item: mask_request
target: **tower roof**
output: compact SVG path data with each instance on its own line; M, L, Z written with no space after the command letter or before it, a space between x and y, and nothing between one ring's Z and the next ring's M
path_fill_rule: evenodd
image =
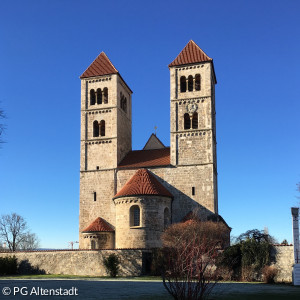
M111 232L115 230L103 219L99 217L93 221L89 226L82 231L83 232Z
M169 67L196 63L200 62L213 61L211 60L213 59L206 55L206 53L192 40L191 39L188 43L175 59L169 64Z
M132 196L143 195L148 195L165 196L173 198L173 195L159 182L149 170L145 169L139 169L134 175L124 186L114 197L115 198Z
M97 76L112 74L114 74L118 73L118 71L111 62L107 56L104 52L101 52L98 56L85 71L80 77L81 78L85 78Z

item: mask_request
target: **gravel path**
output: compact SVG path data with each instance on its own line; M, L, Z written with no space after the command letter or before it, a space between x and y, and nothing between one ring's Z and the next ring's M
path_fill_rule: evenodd
M0 280L0 299L31 299L35 300L51 298L56 300L67 299L83 299L87 300L94 299L103 300L126 299L171 299L164 288L162 282L156 281L104 280L51 280L47 279L43 280L28 280L21 279L17 280ZM289 299L284 296L290 293L300 296L300 287L296 287L288 285L272 285L260 284L232 283L220 283L215 288L213 294L218 295L235 294L272 293L281 294L283 299ZM58 295L53 295L54 292Z

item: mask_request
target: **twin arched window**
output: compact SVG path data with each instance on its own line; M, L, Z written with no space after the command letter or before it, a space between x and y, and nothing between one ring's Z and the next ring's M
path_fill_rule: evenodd
M191 129L198 129L198 113L196 112L194 112L191 118L188 113L186 113L184 115L184 128L185 130L193 128ZM191 126L192 124L192 128Z
M180 92L183 93L187 91L187 90L190 92L195 90L196 91L200 91L201 89L201 78L200 74L196 74L194 79L193 75L189 75L187 79L185 76L181 76L180 79Z
M108 88L105 87L102 92L101 88L98 88L96 92L94 91L96 90L92 89L90 91L90 105L101 104L104 102L105 105L106 104L108 103ZM104 98L104 101L103 100Z
M101 120L99 124L98 121L94 121L93 124L93 137L105 136L105 121L103 120Z

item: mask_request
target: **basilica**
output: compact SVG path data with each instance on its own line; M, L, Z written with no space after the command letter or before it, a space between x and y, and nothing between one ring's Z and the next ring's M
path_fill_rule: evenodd
M132 91L116 68L103 51L81 75L81 131L79 245L80 249L109 249L152 248L161 246L160 236L166 227L173 223L183 222L196 215L203 221L208 220L225 222L218 213L218 197L215 106L215 84L217 83L213 61L192 39L168 66L170 71L170 146L165 146L156 134L151 135L142 150L132 150L132 96Z

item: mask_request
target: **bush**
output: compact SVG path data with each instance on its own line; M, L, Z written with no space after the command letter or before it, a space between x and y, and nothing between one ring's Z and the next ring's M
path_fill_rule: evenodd
M161 276L162 274L164 263L164 257L162 249L158 248L156 248L152 250L151 265L151 269L150 271L152 276Z
M275 278L278 272L278 270L273 266L265 266L262 270L262 274L264 282L267 283L271 284L275 282Z
M103 261L104 265L107 271L107 273L109 273L111 277L116 277L119 271L119 266L120 262L118 257L117 255L112 253L106 259L104 256Z
M195 299L200 300L207 299L209 295L216 283L217 276L216 271L215 262L220 250L226 239L226 229L224 224L220 223L214 223L209 221L205 222L201 222L196 220L188 220L187 222L174 224L168 227L162 235L163 249L163 258L162 260L164 267L162 271L163 284L167 291L176 299L186 300Z
M11 257L0 257L0 275L13 275L17 273L17 260L15 256Z
M222 267L227 267L233 271L233 280L254 281L261 280L263 267L271 263L271 255L272 244L274 241L272 237L262 231L256 230L250 230L245 233L240 235L238 239L238 243L226 249L223 253L218 265Z

